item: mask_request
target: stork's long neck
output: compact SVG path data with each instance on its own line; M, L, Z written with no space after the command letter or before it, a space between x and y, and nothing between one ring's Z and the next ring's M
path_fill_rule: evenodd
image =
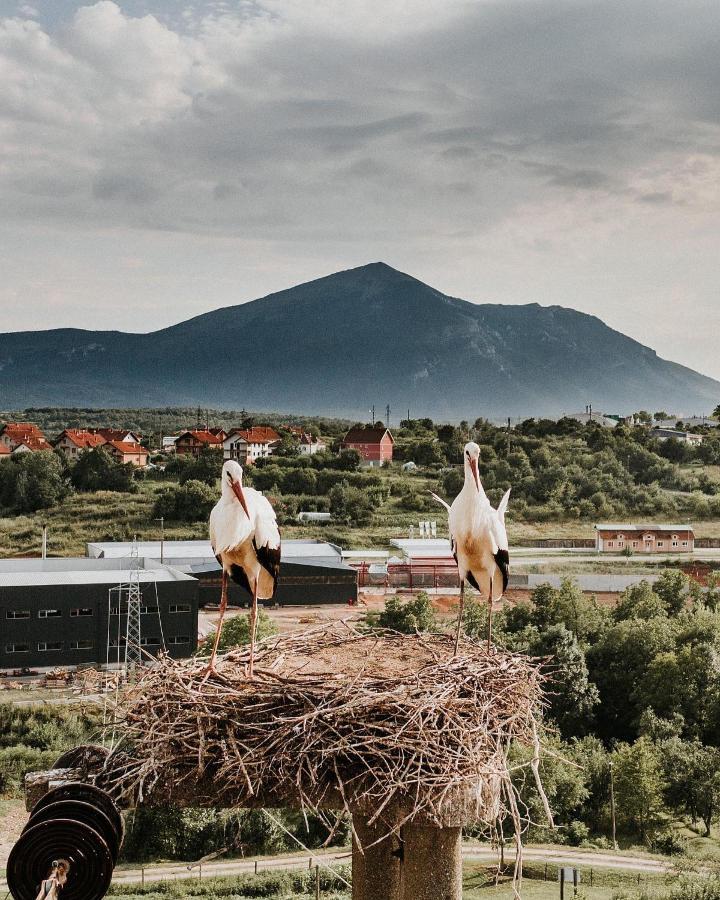
M479 474L476 482L470 462L466 459L464 467L464 473L465 477L463 491L474 498L478 498L482 501L488 502L482 483L480 479Z

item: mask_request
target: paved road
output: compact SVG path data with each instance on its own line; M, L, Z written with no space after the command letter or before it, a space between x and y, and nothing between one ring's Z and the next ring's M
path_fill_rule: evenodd
M654 857L635 856L568 849L524 848L523 855L525 862L546 862L553 865L570 864L583 868L608 868L639 872L660 874L669 871L672 867L670 863ZM167 880L182 880L198 878L201 873L198 864L191 869L185 864L163 864L137 868L116 870L112 881L127 884ZM335 851L314 855L302 854L257 859L257 872L282 869L292 870L312 868L317 864L334 868L339 864L350 862L351 854L347 851ZM229 876L256 872L256 860L247 860L232 860L207 862L202 865L202 878ZM463 856L465 860L495 862L498 858L497 852L486 845L466 844L463 848ZM506 861L512 862L514 855L510 848L506 853ZM4 882L0 882L0 889L5 890Z

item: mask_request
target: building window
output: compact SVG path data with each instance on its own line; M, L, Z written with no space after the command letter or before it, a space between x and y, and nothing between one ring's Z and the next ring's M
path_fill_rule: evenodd
M608 541L607 544L608 547L612 547L614 546L614 542L612 541Z
M111 638L109 643L111 647L125 646L126 642L126 638L123 636L118 639L116 638Z
M62 642L39 642L37 646L38 651L44 652L49 651L57 651L62 650Z
M70 649L75 650L90 650L94 648L94 642L91 640L78 640L70 642Z
M682 544L683 547L687 547L688 545L688 541L683 541Z
M54 618L61 617L62 615L61 611L57 609L40 609L38 612L38 618Z
M6 619L29 619L31 616L31 612L28 610L6 610Z
M618 546L619 548L623 548L625 544L625 542L621 540L618 541Z
M679 545L679 544L677 540L673 540L675 541L672 541L672 547L678 547Z
M93 608L75 608L70 610L70 617L89 617L93 616Z
M664 542L662 541L657 541L657 547L659 548L663 548L664 546Z
M10 644L7 644L5 648L7 653L22 653L29 652L29 645L20 643L14 643Z
M634 548L638 547L639 543L637 540L633 540L635 541L632 541L632 545Z
M160 641L159 637L151 636L147 637L141 637L140 642L141 646L159 646L161 642Z
M624 540L624 534L618 534L617 537L618 540Z
M172 636L168 638L169 644L174 645L189 644L190 640L189 636Z
M169 606L169 613L187 613L191 612L191 604L173 604Z
M677 534L673 534L672 536L672 540L675 541L679 540L678 539L678 535Z

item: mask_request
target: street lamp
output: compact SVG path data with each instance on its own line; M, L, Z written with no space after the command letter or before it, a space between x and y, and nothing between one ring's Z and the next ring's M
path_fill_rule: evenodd
M614 785L613 768L614 764L612 759L609 760L610 782L610 800L611 808L612 830L612 841L614 850L618 851L618 846L616 838L616 815L614 791Z

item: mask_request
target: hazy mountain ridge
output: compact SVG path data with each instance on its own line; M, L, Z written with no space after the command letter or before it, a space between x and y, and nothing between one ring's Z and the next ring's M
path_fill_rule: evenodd
M681 413L709 410L720 402L720 382L658 357L653 350L606 326L596 317L558 306L475 304L446 295L380 262L321 278L241 305L222 308L146 335L66 329L0 335L0 406L57 405L116 406L201 404L225 407L262 408L364 418L371 403L441 418L554 414L582 408L589 402L608 411L667 407Z

